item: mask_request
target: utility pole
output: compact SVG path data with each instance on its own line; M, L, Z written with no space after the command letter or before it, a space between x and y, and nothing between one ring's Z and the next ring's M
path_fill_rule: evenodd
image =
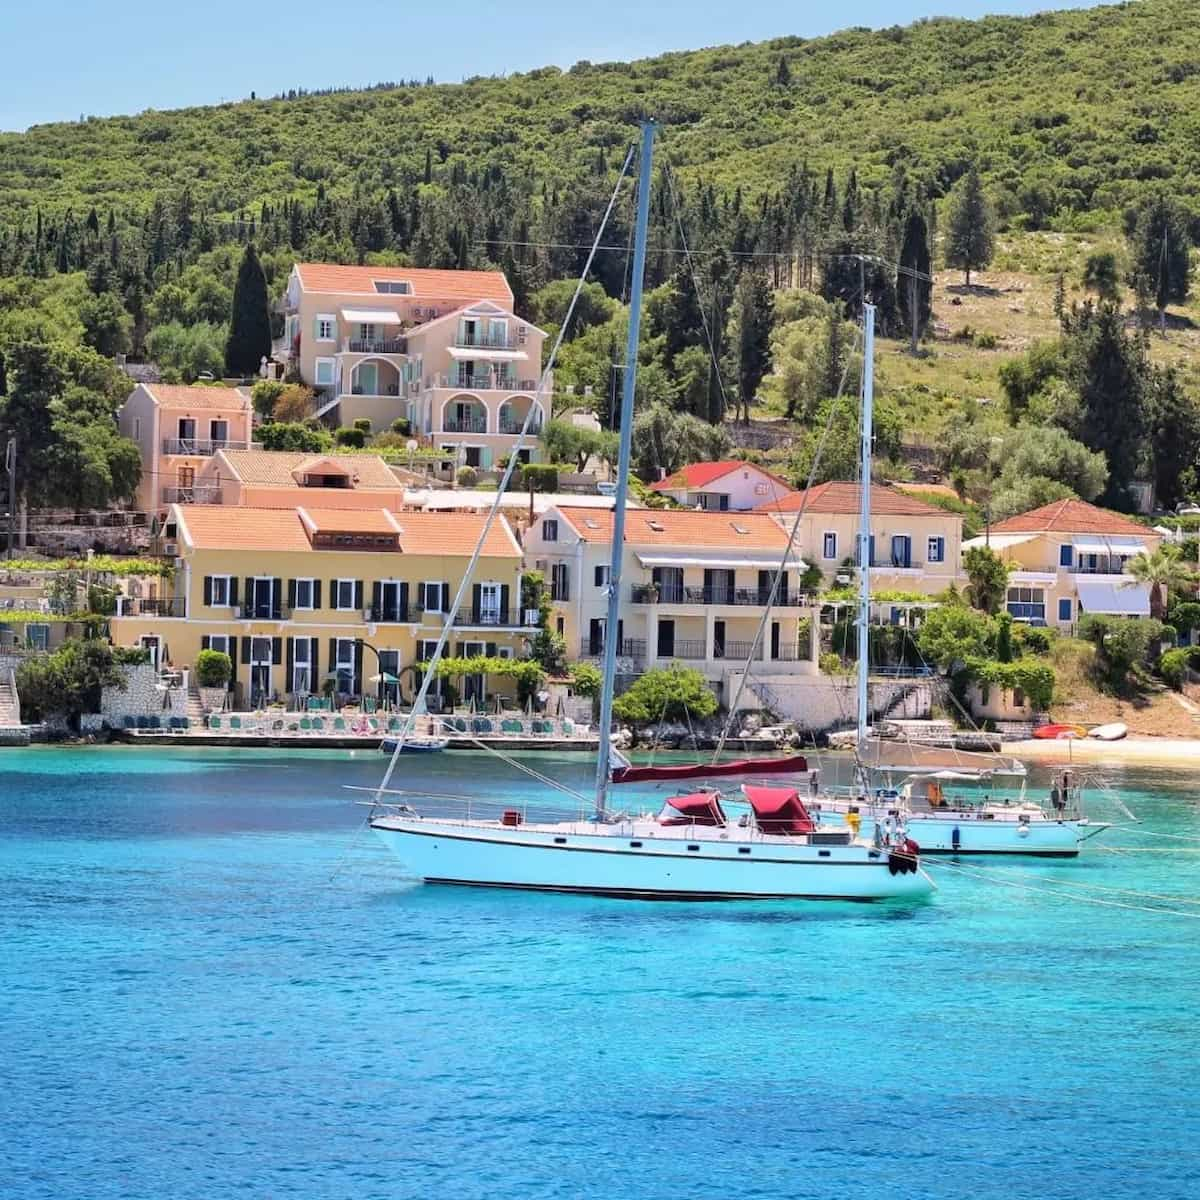
M8 439L5 452L5 467L8 483L8 497L9 515L6 557L11 560L13 556L13 546L15 534L16 507L17 501L16 493L17 443L15 436Z

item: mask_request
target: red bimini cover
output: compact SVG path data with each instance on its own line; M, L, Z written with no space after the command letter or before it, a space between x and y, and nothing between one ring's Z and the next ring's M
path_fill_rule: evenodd
M718 793L712 792L700 792L669 798L666 802L666 806L659 817L659 823L665 825L676 825L691 824L713 826L723 826L726 822L725 815L720 805Z
M815 827L811 817L795 789L747 785L743 785L742 790L753 809L758 827L763 833L783 835L812 833Z
M783 757L735 760L711 764L691 763L654 766L650 765L618 767L612 771L613 782L618 784L648 781L664 781L708 778L733 775L759 775L779 773L804 773L807 769L807 763L803 754Z

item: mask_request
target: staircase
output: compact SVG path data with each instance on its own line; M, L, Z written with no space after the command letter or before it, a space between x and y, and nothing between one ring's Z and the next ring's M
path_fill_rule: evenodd
M204 725L205 713L197 686L193 683L189 683L187 698L187 716L192 726L200 726Z
M0 676L0 727L17 727L21 726L19 701L16 693L12 673L7 676Z

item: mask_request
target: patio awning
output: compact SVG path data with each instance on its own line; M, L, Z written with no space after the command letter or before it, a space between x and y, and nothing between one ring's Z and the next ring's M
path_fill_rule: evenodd
M359 324L390 325L401 325L403 320L399 313L389 310L351 309L341 309L341 317L348 322Z
M638 561L645 567L690 567L779 569L780 559L749 559L715 553L703 557L697 556L637 554ZM802 560L797 559L787 562L787 569L806 570L806 565Z
M1147 548L1144 539L1132 536L1119 536L1087 535L1072 537L1072 545L1077 553L1114 554L1125 554L1132 555L1142 552Z
M528 352L521 350L515 350L481 347L467 348L451 346L449 350L450 357L457 360L472 360L489 359L523 361L529 358Z
M1148 616L1150 612L1150 584L1125 583L1116 579L1074 574L1072 578L1078 595L1080 607L1086 612L1101 614L1139 616Z

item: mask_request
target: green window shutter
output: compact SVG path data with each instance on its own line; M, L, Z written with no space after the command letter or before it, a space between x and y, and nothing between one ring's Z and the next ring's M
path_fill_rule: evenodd
M492 451L490 447L483 447L480 452L480 461L482 469L490 469L492 465Z

